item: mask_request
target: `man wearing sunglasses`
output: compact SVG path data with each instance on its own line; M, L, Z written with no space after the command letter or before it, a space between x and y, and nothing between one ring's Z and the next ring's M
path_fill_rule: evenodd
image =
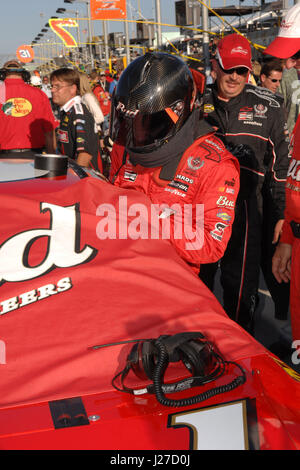
M283 282L287 283L290 279L290 303L292 334L293 340L299 342L293 346L299 348L300 332L300 225L300 131L300 117L298 116L291 138L290 151L290 163L287 176L286 191L286 205L284 223L282 229L282 233L280 240L273 258L273 273L278 282ZM278 36L269 46L265 51L266 53L286 60L286 67L290 69L296 66L300 56L300 5L298 4L289 10L282 22Z
M288 164L288 146L283 109L280 102L270 90L248 84L251 70L251 48L247 39L237 34L230 34L221 40L216 50L216 81L206 95L204 101L204 116L208 123L217 129L216 133L226 145L229 150L239 159L241 174L240 189L235 211L235 217L231 237L224 255L220 263L223 292L224 307L229 316L253 334L254 314L257 304L260 267L262 228L262 209L263 205L262 188L265 182L266 169L271 168L271 178L267 181L272 199L272 206L276 223L273 236L273 243L277 243L282 223L285 199L285 192L284 188ZM201 265L200 277L212 290L217 265ZM231 189L229 184L220 189L226 196Z
M261 86L268 89L274 93L277 93L282 79L283 69L282 62L278 59L273 59L265 62L262 67L260 75Z

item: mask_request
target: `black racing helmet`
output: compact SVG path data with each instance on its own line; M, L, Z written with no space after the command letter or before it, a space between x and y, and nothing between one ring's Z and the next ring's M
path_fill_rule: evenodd
M133 61L122 73L113 96L110 124L110 135L113 141L120 143L128 148L135 149L140 152L150 152L158 148L175 135L185 122L191 113L195 89L192 73L184 61L173 55L158 52L154 53L149 52Z

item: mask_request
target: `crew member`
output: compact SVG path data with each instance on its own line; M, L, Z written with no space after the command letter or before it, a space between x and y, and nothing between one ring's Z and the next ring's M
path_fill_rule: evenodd
M290 149L290 163L288 171L286 187L286 207L283 227L280 242L277 247L273 259L273 274L280 283L290 281L290 302L292 335L294 340L300 340L300 233L300 138L300 117L298 116L292 135ZM268 54L285 60L286 68L290 69L295 66L300 57L300 5L298 4L289 9L283 21L278 36L267 48L264 52Z
M95 169L102 172L102 165L98 135L95 129L93 117L81 100L80 93L80 76L77 70L66 68L62 68L52 72L50 77L53 102L60 106L60 124L58 132L58 146L61 153L77 161L79 165L87 167L90 166Z
M105 72L100 72L99 80L95 82L92 89L99 103L104 116L104 121L102 125L102 129L104 134L106 135L109 127L109 120L111 105L111 98L109 92L109 87L110 85L107 79ZM96 80L97 74L91 73L92 80Z
M16 153L25 156L43 152L52 153L56 152L55 129L57 125L48 98L40 89L29 85L30 75L17 60L13 60L5 63L0 72L3 83L1 87L1 96L0 123L1 132L0 135L0 149L1 153Z
M111 124L111 136L114 143L111 155L110 181L123 188L133 189L147 194L153 203L162 208L157 217L162 223L167 218L170 222L170 239L179 254L198 274L200 264L216 261L222 257L231 234L231 226L234 219L234 208L239 188L239 166L237 160L227 151L222 143L214 134L214 130L201 119L200 108L195 108L196 87L191 71L181 59L165 53L147 53L133 61L123 72L117 84L112 105ZM184 211L191 209L190 217L183 218ZM181 226L180 235L175 231ZM205 79L203 75L202 94Z
M228 315L253 334L254 313L257 305L261 255L260 250L262 230L262 188L265 181L266 170L271 173L267 183L275 222L272 243L278 242L283 220L285 201L285 184L288 165L288 137L281 102L268 90L247 83L251 67L251 48L247 39L237 34L230 34L219 42L216 54L216 82L207 92L204 102L204 114L208 123L217 128L217 134L231 151L238 157L241 169L240 190L235 213L235 220L230 241L221 262L221 282L223 289L224 308ZM206 266L201 268L201 278L212 289L216 266Z
M268 61L264 63L261 69L260 76L260 82L261 86L268 89L274 93L277 93L282 79L283 70L283 66L281 61L277 59L273 59Z

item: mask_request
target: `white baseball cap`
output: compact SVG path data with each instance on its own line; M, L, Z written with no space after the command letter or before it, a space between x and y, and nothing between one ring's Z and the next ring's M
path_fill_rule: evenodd
M30 82L32 86L38 86L42 85L42 81L41 78L35 75L33 75L32 77L31 75Z
M285 16L282 21L280 29L278 35L272 43L264 50L264 54L268 54L272 56L284 59L291 57L297 53L300 49L300 4L298 3L288 10Z

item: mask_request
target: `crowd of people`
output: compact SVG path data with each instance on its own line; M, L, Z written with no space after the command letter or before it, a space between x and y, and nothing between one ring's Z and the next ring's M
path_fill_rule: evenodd
M50 76L32 76L30 84L23 66L14 60L7 63L2 68L0 153L24 153L37 152L60 153L74 159L80 165L104 173L108 183L146 193L154 204L177 205L183 212L186 202L195 207L204 204L204 243L191 245L185 235L179 239L171 229L171 241L179 254L199 276L209 289L214 290L216 271L220 268L224 309L231 318L252 334L258 302L259 277L261 269L273 300L276 319L286 319L290 307L293 339L300 339L300 317L297 311L300 305L298 279L299 275L300 221L298 202L300 187L298 172L299 158L298 151L300 127L297 93L299 86L300 54L300 4L288 11L278 37L264 52L265 58L254 74L250 43L244 36L234 33L211 42L212 66L209 82L201 72L174 55L158 52L150 52L138 57L122 71L111 77L108 71L93 70L89 75L72 68L63 68L53 71ZM198 220L194 210L191 225L193 233L197 232ZM174 227L176 223L176 210L167 215Z

